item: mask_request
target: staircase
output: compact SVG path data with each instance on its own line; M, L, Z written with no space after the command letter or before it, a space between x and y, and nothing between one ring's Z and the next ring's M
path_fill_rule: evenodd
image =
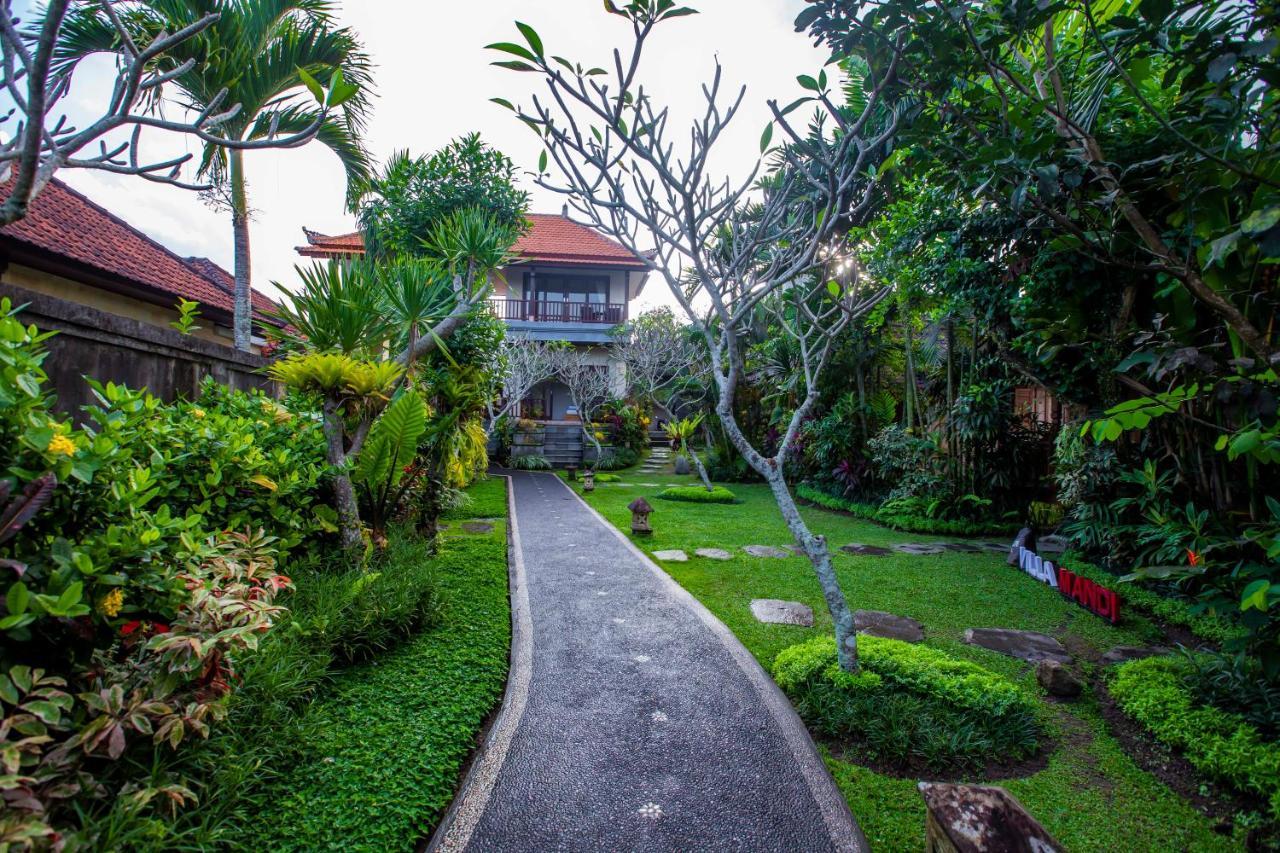
M643 473L657 474L670 473L672 455L669 447L665 443L660 446L651 446L650 454L645 460L639 470Z
M566 424L548 423L545 428L545 436L542 454L554 468L562 468L568 465L581 466L583 453L583 438L581 428L577 423Z

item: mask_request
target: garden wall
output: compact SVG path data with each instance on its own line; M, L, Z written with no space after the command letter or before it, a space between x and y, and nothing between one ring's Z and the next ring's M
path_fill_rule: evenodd
M205 376L236 389L260 388L275 392L275 383L257 372L270 361L258 355L239 352L228 346L194 337L66 300L7 284L0 286L0 294L11 298L15 306L25 306L19 316L25 324L58 333L44 343L50 353L43 365L57 398L56 409L72 415L94 400L84 375L138 389L145 388L163 400L195 396Z

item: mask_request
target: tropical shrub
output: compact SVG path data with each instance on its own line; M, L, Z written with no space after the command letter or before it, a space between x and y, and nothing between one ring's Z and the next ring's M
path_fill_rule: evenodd
M718 485L709 491L701 486L669 486L657 495L659 499L674 501L698 503L710 503L731 504L737 502L736 494L724 487Z
M518 470L539 471L550 470L552 467L546 457L539 454L528 454L524 455L512 456L510 463L511 467Z
M801 483L796 486L796 496L830 510L846 512L855 517L873 521L901 531L924 534L969 536L1014 534L1020 526L1018 522L989 519L973 521L934 517L927 513L927 501L915 498L900 499L876 505L859 502L831 494L811 484Z
M649 437L648 430L651 420L647 412L637 404L618 401L611 401L603 405L599 419L608 429L611 441L615 448L625 448L637 454L643 453L649 447Z
M606 449L594 467L598 471L604 471L617 470L630 467L638 463L640 459L640 453L627 446L617 446Z
M412 472L420 438L426 430L428 410L417 392L409 391L397 397L374 423L361 450L352 475L352 481L361 488L374 542L382 549L387 546L386 527L414 480L405 474Z
M952 767L977 767L995 756L1015 760L1034 754L1038 747L1041 730L1034 699L1013 683L974 664L929 647L862 634L859 638L860 671L848 674L838 666L834 639L822 636L779 652L772 669L774 678L792 700L803 719L820 734L865 748L873 757L907 766Z
M145 742L175 749L191 736L208 737L211 723L224 717L239 657L252 651L284 611L273 600L292 582L276 572L271 544L265 537L231 533L209 541L201 554L173 577L186 596L165 623L137 619L121 620L114 643L96 649L88 665L65 668L61 673L11 662L0 676L0 743L7 773L0 787L7 807L0 821L0 839L17 846L37 840L92 843L76 836L76 809L82 800L121 796L143 806L154 799L176 807L194 801L194 795L180 784L126 782L108 787L102 782L112 779L108 765L121 759L132 746ZM114 592L94 610L100 617L115 618L120 596ZM6 599L11 612L22 595L16 584Z
M1204 703L1190 682L1195 670L1186 661L1171 657L1154 657L1127 662L1115 668L1108 678L1108 689L1121 709L1149 731L1160 741L1180 750L1198 770L1247 796L1259 798L1265 802L1273 819L1280 819L1280 745L1273 739L1264 738L1257 728L1238 714Z

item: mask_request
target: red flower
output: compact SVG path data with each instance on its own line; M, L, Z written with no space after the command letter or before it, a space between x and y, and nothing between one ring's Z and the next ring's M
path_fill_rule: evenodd
M140 620L132 620L121 626L120 630L121 636L127 636L135 632L141 627L142 623Z
M1189 548L1186 551L1188 557L1189 565L1195 567L1200 565L1203 559L1201 555Z

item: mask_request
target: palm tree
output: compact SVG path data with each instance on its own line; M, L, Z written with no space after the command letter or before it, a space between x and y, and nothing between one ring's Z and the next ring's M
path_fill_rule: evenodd
M346 170L349 204L353 204L372 167L361 138L370 102L371 63L354 31L336 26L333 0L146 0L116 7L136 43L145 44L162 31L173 32L212 13L220 16L213 25L160 58L157 70L174 74L165 85L177 91L175 100L190 111L215 114L238 105L238 110L215 128L220 137L262 143L262 147L296 147L314 139L334 151ZM243 150L206 142L199 174L211 182L232 215L235 261L235 345L240 350L250 349L251 331L249 206ZM85 4L64 23L54 61L54 76L68 77L81 59L98 52L121 53L132 48L122 44L103 4ZM158 110L161 100L158 92L151 105ZM324 88L331 92L325 107Z

